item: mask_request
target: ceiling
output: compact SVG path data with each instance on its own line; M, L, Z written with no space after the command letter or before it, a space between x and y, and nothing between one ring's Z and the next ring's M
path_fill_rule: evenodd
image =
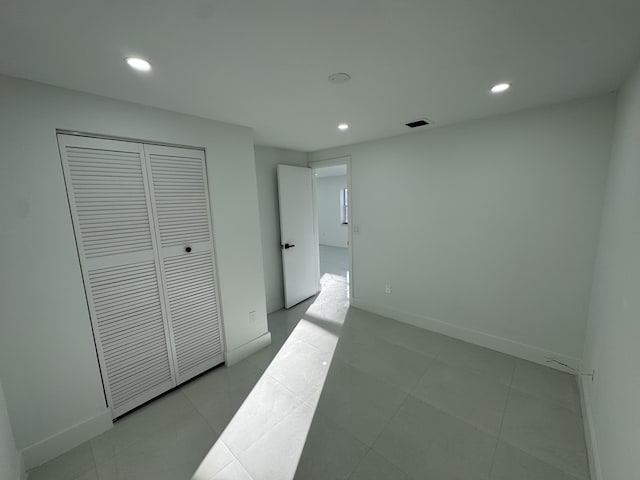
M0 73L204 117L253 127L257 144L309 151L405 133L409 129L402 124L425 116L438 126L617 89L640 54L640 1L634 0L2 0L0 23ZM132 71L122 60L127 54L147 57L155 67L149 75ZM489 87L500 81L513 82L513 89L499 96L488 94ZM328 83L327 76L338 71L350 73L352 81L339 85ZM336 130L341 121L352 126L346 133Z

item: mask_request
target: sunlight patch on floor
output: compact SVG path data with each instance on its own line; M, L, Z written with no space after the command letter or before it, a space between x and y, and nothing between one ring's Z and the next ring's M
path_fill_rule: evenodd
M302 316L297 325L249 395L193 475L192 480L261 480L271 479L284 480L293 479L333 356L348 307L346 277L326 273L321 279L322 291Z

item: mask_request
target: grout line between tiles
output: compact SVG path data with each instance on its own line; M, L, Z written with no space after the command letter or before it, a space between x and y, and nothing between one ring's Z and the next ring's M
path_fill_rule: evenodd
M346 480L350 480L353 476L353 475L358 469L368 455L372 450L372 449L373 448L369 447L368 448L364 453L364 454L360 460L354 467L347 477L346 476Z
M508 388L508 393L503 410L503 412L496 440L496 444L494 450L489 471L489 480L491 477L493 472L497 450L501 437L504 421L504 420L513 389L512 386L515 375L517 364L514 364L513 371L512 369L511 377Z
M225 440L219 440L224 446L242 469L248 475L250 479L254 479L254 478L239 459L237 457L231 449L224 441ZM230 465L232 463L230 463L221 470L222 471ZM215 474L219 473L221 472L218 472Z
M394 466L408 477L413 479L413 476L406 472L403 468L392 461L388 458L381 452L372 449L377 442L387 427L393 420L398 414L400 410L405 404L407 400L411 394L401 389L398 389L406 394L402 401L389 418L383 426L378 434L372 443L370 450L379 455Z

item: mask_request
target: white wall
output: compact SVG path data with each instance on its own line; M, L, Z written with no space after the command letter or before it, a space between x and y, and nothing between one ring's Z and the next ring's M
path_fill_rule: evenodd
M387 139L312 153L311 161L350 155L352 160L351 206L353 235L353 305L542 363L546 356L554 356L577 367L582 354L589 297L610 148L615 104L611 94ZM385 294L386 283L392 284L392 294Z
M638 451L640 440L640 245L640 64L619 93L617 117L595 274L584 358L584 371L595 371L594 381L584 378L588 419L597 454L595 465L600 467L601 474L592 480L624 480L638 477L640 470L640 458Z
M258 192L261 233L264 267L264 277L267 309L269 313L284 308L284 299L281 250L280 243L280 229L276 166L280 164L299 166L307 166L307 153L269 147L263 147L255 146L255 164Z
M324 245L347 248L348 244L348 226L341 223L340 198L340 191L347 187L347 175L340 176L320 177L316 178L316 199L318 222L319 244Z
M228 354L248 351L247 343L259 338L268 340L252 134L250 129L0 76L0 143L2 155L0 167L0 302L2 309L0 328L0 371L18 448L24 450L27 467L40 462L60 448L68 448L105 427L106 411L57 147L56 129L66 129L201 147L206 149L224 327ZM257 311L255 322L249 322L249 313Z
M21 456L15 445L13 434L6 406L2 385L0 383L0 480L17 480L21 478L22 470Z

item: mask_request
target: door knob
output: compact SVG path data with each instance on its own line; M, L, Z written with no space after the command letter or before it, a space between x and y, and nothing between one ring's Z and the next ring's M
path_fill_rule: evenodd
M190 253L192 250L193 249L189 246L188 245L185 249L186 253Z
M284 244L283 248L286 249L287 249L295 247L295 244L291 244L288 243Z

